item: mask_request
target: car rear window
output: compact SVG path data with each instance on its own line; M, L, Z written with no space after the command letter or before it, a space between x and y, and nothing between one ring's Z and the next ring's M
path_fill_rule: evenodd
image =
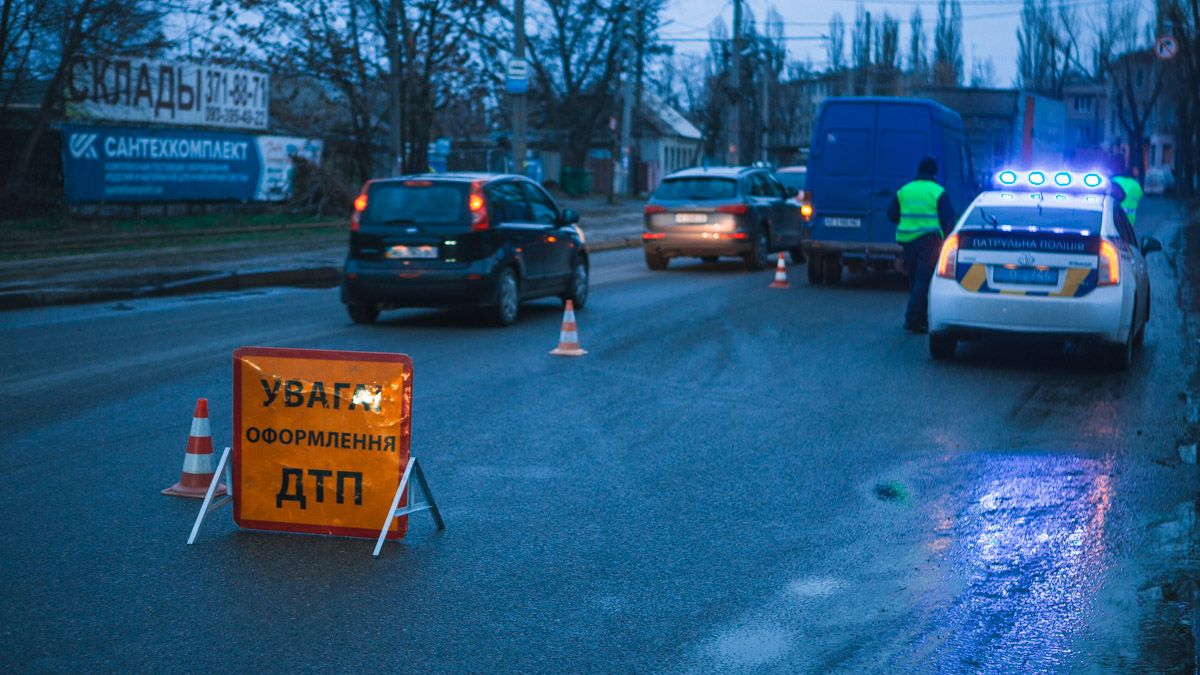
M654 194L654 198L660 200L688 200L693 201L727 199L737 197L737 185L734 179L722 178L690 177L664 180Z
M428 229L461 228L469 223L468 203L469 187L466 183L439 181L414 180L394 183L373 184L368 193L368 202L364 217L364 222L378 226L394 226L415 225Z
M806 172L780 172L775 174L777 179L786 187L796 189L802 191L806 189L805 184Z
M963 226L981 229L1025 229L1032 227L1039 229L1060 229L1066 231L1087 231L1098 234L1102 224L1102 212L1098 210L1088 210L1068 208L1045 207L977 206L967 215Z

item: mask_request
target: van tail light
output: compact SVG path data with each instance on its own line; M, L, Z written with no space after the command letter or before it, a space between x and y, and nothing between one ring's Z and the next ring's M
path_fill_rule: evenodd
M364 185L364 190L356 197L353 203L353 209L350 226L350 231L358 231L360 227L360 221L362 212L366 209L368 202L367 194Z
M647 204L644 208L644 215L652 215L666 212L666 208L660 205L651 204Z
M739 215L745 215L749 210L748 206L744 203L738 203L736 204L724 205L717 207L716 212L721 213Z
M1120 265L1119 254L1115 246L1110 242L1106 240L1102 240L1100 250L1097 283L1098 286L1108 286L1120 284Z
M471 190L468 203L471 219L471 230L476 232L488 230L490 226L481 184L478 181L471 184Z
M956 274L957 254L959 246L958 234L951 234L943 244L939 258L936 271L937 276L952 279L956 278Z

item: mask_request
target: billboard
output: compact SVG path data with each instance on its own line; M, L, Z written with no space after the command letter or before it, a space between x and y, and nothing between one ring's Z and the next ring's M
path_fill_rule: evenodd
M290 196L293 155L318 163L323 141L295 137L261 136L223 132L115 127L65 124L63 128L62 157L67 202L253 201L279 201Z
M266 129L268 125L269 75L258 71L145 59L77 56L70 61L65 73L64 96L67 117L72 120L89 121L106 120L186 126L206 126L230 128Z

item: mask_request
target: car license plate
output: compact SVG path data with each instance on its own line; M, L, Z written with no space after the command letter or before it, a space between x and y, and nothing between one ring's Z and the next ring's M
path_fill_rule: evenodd
M683 224L692 224L707 223L707 215L703 213L677 213L675 216L675 222Z
M832 228L861 228L861 219L857 218L830 218L828 217L823 220L824 226Z
M1058 281L1058 269L1040 269L1029 267L1020 267L1013 269L1002 267L996 267L993 271L993 280L998 283L1042 285L1055 285Z
M385 257L392 259L436 259L438 256L438 246L418 246L396 245L388 249Z

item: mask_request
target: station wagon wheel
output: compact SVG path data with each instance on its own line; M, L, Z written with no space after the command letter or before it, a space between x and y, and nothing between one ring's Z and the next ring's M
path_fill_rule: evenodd
M348 304L347 309L348 313L353 322L357 324L371 324L375 322L380 312L378 306L374 304Z
M496 291L496 304L493 308L492 317L499 326L510 326L516 321L519 309L519 286L515 274L511 268L507 268L501 274L497 282Z
M656 271L663 271L667 269L669 264L669 257L646 250L644 254L646 264L649 270Z
M567 293L561 297L565 300L569 299L573 301L574 309L579 310L583 309L587 302L589 291L589 277L588 266L582 258L576 261L569 288Z
M745 254L743 259L748 270L753 271L760 271L766 269L769 262L769 242L765 228L760 231L754 247L751 251Z

